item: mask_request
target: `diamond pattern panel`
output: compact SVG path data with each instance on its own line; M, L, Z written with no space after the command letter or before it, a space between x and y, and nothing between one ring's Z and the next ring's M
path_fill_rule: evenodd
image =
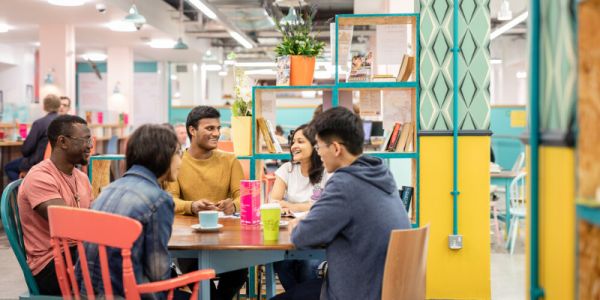
M420 116L422 130L452 130L452 103L453 99L452 60L452 52L453 0L419 0L421 19L421 36L420 81L421 85ZM490 23L489 0L459 0L459 44L460 48L459 69L459 114L457 122L461 130L484 130L489 129L490 116L489 91L489 43ZM430 33L424 36L424 32Z
M540 80L540 130L545 131L566 132L569 125L569 117L573 114L576 97L575 91L577 74L576 48L574 17L572 9L572 0L541 1L540 35L541 39Z

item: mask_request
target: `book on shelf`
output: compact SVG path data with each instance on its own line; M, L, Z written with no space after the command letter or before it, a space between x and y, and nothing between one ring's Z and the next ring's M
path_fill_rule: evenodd
M283 153L283 151L280 143L276 136L275 132L274 127L270 121L271 120L266 120L267 127L270 137L273 142L274 148L276 153Z
M260 117L256 119L258 128L267 148L268 153L275 153L275 148L272 140L271 139L267 125L267 124L264 118Z
M415 58L416 57L405 54L403 57L402 61L396 80L397 81L401 82L402 81L408 81L410 78L415 68Z
M373 60L373 56L372 52L369 52L365 55L358 54L352 57L352 63L351 70L347 79L347 82L368 81L371 75L371 69Z
M412 197L414 193L414 187L410 186L402 186L402 187L399 192L400 198L407 212L409 212L412 201Z
M399 139L395 149L397 153L398 152L406 152L407 146L409 142L409 140L413 140L410 138L412 131L412 122L407 122L402 125L402 127Z
M386 150L387 151L394 152L397 146L401 132L402 127L401 123L396 122L391 133L390 138L387 143Z
M390 74L380 74L378 75L373 75L372 79L370 80L373 82L394 82L396 81L396 77Z

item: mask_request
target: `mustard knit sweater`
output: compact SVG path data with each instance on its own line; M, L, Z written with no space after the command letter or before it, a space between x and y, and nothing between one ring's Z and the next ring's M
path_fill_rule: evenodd
M232 198L238 211L240 207L240 182L243 178L243 171L241 165L234 154L220 151L214 150L211 157L207 159L200 160L193 158L187 150L183 156L177 180L168 184L166 190L172 194L174 201L176 214L192 214L191 205L194 200L205 199L215 203L228 198Z

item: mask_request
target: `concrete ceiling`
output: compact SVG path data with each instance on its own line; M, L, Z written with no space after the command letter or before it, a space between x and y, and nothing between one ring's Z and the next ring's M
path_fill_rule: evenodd
M38 29L45 24L73 24L75 28L76 50L78 55L90 51L98 51L105 52L108 47L115 46L124 46L131 47L134 51L137 60L157 60L200 61L202 53L208 48L208 43L190 38L190 50L154 49L145 44L149 39L158 38L177 38L179 32L178 21L172 17L173 13L172 9L161 0L151 0L137 1L137 5L141 14L145 16L148 22L139 32L114 32L107 28L107 24L112 21L121 20L127 15L127 10L132 3L128 0L111 0L107 1L91 0L81 7L63 7L51 5L44 0L22 0L14 1L0 0L0 23L5 23L13 28L7 33L0 33L0 43L8 44L35 45L38 41ZM99 13L95 7L96 3L106 3L107 9L105 13Z

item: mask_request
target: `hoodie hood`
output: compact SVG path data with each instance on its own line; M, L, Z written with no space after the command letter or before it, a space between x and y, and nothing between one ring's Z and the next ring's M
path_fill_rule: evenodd
M346 173L364 182L374 186L383 191L390 194L398 191L395 181L390 171L380 158L378 158L366 155L362 155L353 163L350 166L338 169L335 173Z

